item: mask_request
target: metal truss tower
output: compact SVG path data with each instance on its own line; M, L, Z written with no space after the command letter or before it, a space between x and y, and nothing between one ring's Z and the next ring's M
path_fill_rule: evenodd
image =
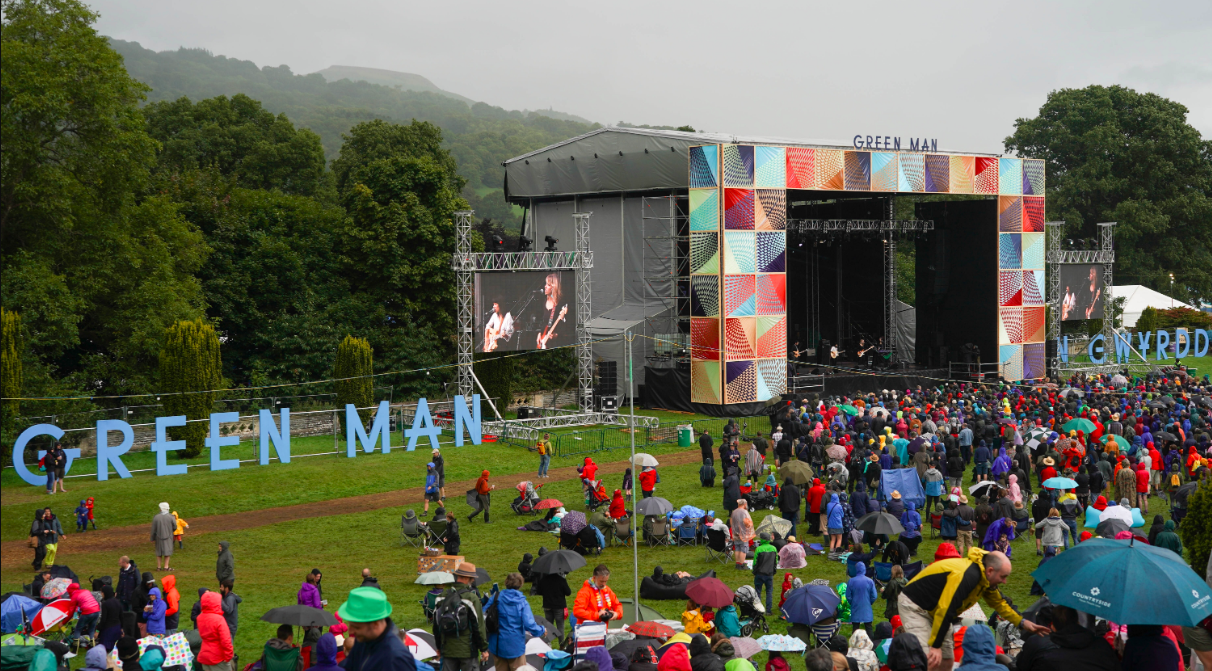
M591 340L588 324L592 318L592 292L590 271L593 265L592 253L590 247L590 234L589 221L592 213L574 213L576 256L574 265L576 269L577 321L576 333L577 337L577 371L579 383L579 404L582 414L594 411L593 387L593 362Z
M452 265L456 275L458 367L457 384L458 394L471 401L473 389L473 343L474 313L474 272L477 266L473 253L471 243L472 211L460 211L455 213L456 249Z
M894 368L898 363L898 354L896 344L897 300L897 283L896 270L897 260L896 247L897 231L888 229L884 234L884 346L887 351L889 365ZM887 201L887 222L895 222L894 211L894 200L890 197Z

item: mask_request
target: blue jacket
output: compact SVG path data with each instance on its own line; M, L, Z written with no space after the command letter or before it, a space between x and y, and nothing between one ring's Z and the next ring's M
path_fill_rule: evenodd
M152 606L152 611L145 615L148 633L162 635L166 633L165 620L165 614L167 609L167 605L159 588L153 588L149 591L149 595L154 595L156 598L148 604Z
M878 594L873 581L866 576L866 565L859 563L855 565L856 575L847 582L847 592L846 596L851 606L851 613L850 622L861 623L874 621L872 604L876 601Z
M963 663L959 666L957 671L1006 671L1006 666L996 663L996 649L993 631L983 623L967 627L963 640Z
M506 589L490 599L485 606L485 611L498 601L498 633L488 635L489 652L501 659L514 659L525 655L525 631L535 636L542 636L545 629L536 623L529 605L524 595L517 589Z
M440 491L437 485L438 481L438 478L435 472L431 469L426 476L425 493L432 494Z
M718 631L729 637L739 637L741 628L736 607L732 604L730 604L717 612L713 621Z
M914 503L910 501L905 504L907 509L900 515L900 521L905 530L900 535L901 538L920 538L921 519L920 514L916 512Z
M358 640L350 651L342 666L346 669L368 671L416 671L416 661L401 639L399 630L393 621L388 617L386 631L377 639L368 641Z
M830 500L826 507L827 519L827 528L838 529L843 528L843 509L838 496L835 492L834 494L831 494Z

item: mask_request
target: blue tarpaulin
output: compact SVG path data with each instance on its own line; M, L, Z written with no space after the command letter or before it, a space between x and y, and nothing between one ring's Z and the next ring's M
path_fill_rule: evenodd
M0 630L4 633L14 633L23 623L23 612L25 621L31 620L44 607L41 603L25 596L14 594L5 599L0 608Z
M900 491L903 502L913 502L919 511L923 508L926 500L925 494L915 468L906 468L902 469L886 469L881 472L880 479L880 500L885 501L890 500L892 491Z

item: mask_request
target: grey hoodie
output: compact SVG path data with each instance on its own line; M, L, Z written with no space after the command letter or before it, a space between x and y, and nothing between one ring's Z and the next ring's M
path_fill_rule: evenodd
M1041 543L1045 546L1058 546L1067 545L1067 538L1070 534L1070 530L1067 524L1059 517L1048 517L1035 525Z

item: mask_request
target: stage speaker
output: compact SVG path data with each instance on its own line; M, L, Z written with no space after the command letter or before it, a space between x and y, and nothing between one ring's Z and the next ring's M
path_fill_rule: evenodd
M618 391L617 371L618 363L614 361L602 361L598 363L598 372L597 396L616 396Z
M517 419L521 420L530 418L530 408L526 406L523 406L518 408L517 415Z
M817 363L822 365L830 363L829 353L833 343L827 339L822 339L819 346L817 348Z
M608 413L617 413L618 407L618 396L604 396L600 397L600 406L601 412Z

